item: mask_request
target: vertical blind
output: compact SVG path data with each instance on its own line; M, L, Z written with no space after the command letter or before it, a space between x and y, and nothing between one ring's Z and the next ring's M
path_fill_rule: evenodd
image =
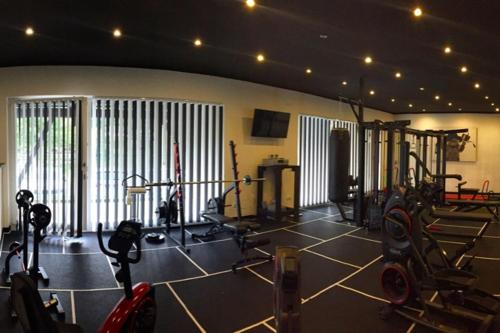
M78 213L80 204L79 192L79 184L81 180L80 166L80 116L81 102L77 100L34 100L18 101L14 104L16 119L16 182L17 190L26 189L32 191L35 197L35 202L44 203L52 209L52 223L48 231L62 234L68 232L70 236L81 231L81 220Z
M346 128L349 130L351 142L350 149L350 155L349 174L357 178L358 125L352 122L325 118L305 115L299 115L299 147L298 152L301 169L301 187L300 206L307 206L323 204L328 202L328 144L330 132L332 128Z
M131 175L137 174L147 178L151 183L175 179L175 173L172 148L174 141L179 142L181 164L185 181L221 180L223 176L223 105L179 101L132 99L110 99L100 98L93 100L91 119L90 169L89 224L86 229L95 230L98 222L104 223L106 228L114 228L119 221L131 217L125 202L126 192L122 185L122 180ZM206 203L210 197L218 196L222 189L222 184L199 184L185 187L184 191L186 223L195 223L199 221L199 212L205 209ZM168 200L168 187L154 187L138 200L138 218L147 226L157 226L156 217L154 211L162 200ZM140 179L135 179L129 184L140 185Z

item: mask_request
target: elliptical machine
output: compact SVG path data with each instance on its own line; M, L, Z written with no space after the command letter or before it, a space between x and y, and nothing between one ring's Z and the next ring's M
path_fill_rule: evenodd
M33 262L32 266L28 269L31 276L38 280L42 280L46 285L49 283L49 278L44 268L39 266L39 244L47 235L41 233L50 223L52 216L51 210L46 205L38 203L32 206L29 211L29 223L34 227L33 234Z
M471 273L451 265L440 245L419 221L418 215L422 213L423 208L420 203L406 200L407 193L399 190L395 190L386 205L382 224L383 256L384 265L380 278L383 292L390 303L381 310L380 315L382 319L389 319L392 312L398 314L416 323L439 332L451 333L468 332L463 323L475 324L476 332L486 332L493 322L495 315L500 312L500 299L487 292L475 287L478 277ZM420 316L414 316L402 310L402 306L414 304L415 300L423 310ZM427 300L422 293L427 290L435 293L431 300ZM431 253L437 253L440 263L435 263L430 260ZM424 244L423 237L431 241L428 246ZM433 301L436 295L440 301Z
M141 258L141 223L130 221L122 221L110 238L108 242L108 250L104 245L102 235L102 225L100 222L98 226L97 236L100 249L107 256L116 260L112 265L120 268L115 275L116 280L123 284L125 296L121 298L106 319L99 330L100 333L136 332L147 333L154 332L156 317L156 305L153 285L145 282L141 282L132 287L130 268L130 264L135 264L139 262ZM134 243L136 247L136 258L130 258L128 254Z
M28 243L29 221L29 213L34 197L33 193L28 190L20 190L16 195L16 202L18 207L19 219L23 236L21 243L15 241L9 245L9 253L6 258L4 268L2 272L3 278L6 285L10 285L11 281L10 272L10 260L15 256L20 257L22 253L22 269L23 271L27 270L28 264Z
M39 243L47 236L41 232L51 223L52 214L49 207L41 203L31 205L34 199L32 192L26 190L22 190L17 193L16 198L22 219L23 225L23 240L22 244L15 242L9 246L13 248L7 257L3 273L6 283L11 284L10 269L10 260L16 253L19 257L20 252L23 252L22 271L27 272L29 276L33 281L35 289L37 286L37 281L42 280L47 286L49 278L44 268L39 266ZM54 309L60 319L64 318L65 312L56 293L50 293L50 299L44 302L45 309ZM33 225L33 263L31 267L27 269L28 263L27 255L28 251L28 234L30 225ZM18 314L15 310L15 304L11 304L12 308L11 314L12 318L17 318Z
M14 242L8 247L10 251L6 258L4 268L2 273L6 285L10 285L10 261L15 254L19 257L22 251L22 271L29 271L30 276L38 280L42 280L46 286L49 282L49 278L44 268L39 266L39 243L47 236L42 231L50 224L52 215L50 210L46 205L40 204L32 204L34 197L33 193L28 190L20 190L16 195L16 201L19 211L19 220L22 221L22 228L23 238L22 243ZM33 227L33 265L28 269L28 246L29 228L31 224Z

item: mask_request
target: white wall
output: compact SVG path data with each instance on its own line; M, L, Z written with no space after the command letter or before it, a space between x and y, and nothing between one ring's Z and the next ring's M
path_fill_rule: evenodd
M14 172L13 154L8 152L8 98L23 96L47 96L60 95L126 97L146 97L180 99L222 103L225 107L225 141L234 140L237 144L238 158L241 174L256 175L256 166L270 154L276 154L288 158L291 163L297 163L297 136L298 114L308 114L355 121L349 106L336 101L293 91L241 81L210 76L169 71L126 68L104 67L38 66L40 67L13 67L0 69L0 162L6 162L3 191L10 194L8 190L9 172ZM250 136L251 121L255 107L292 113L287 139L276 139L254 138ZM245 187L242 196L244 214L251 214L255 212L255 186ZM366 119L392 120L393 116L388 113L366 109ZM226 155L225 162L226 179L230 177L230 162ZM290 194L284 194L284 204L291 206L293 202ZM285 181L284 193L291 193L292 181ZM5 195L3 206L7 208L7 201L11 196Z
M486 179L490 180L490 188L500 192L500 114L412 114L410 115L397 115L396 119L401 120L408 119L412 121L410 127L418 129L440 129L463 128L477 128L478 139L477 144L477 162L447 162L447 173L457 173L462 175L467 182L467 187L472 187L481 188L483 181ZM448 181L447 190L456 191L456 187L457 181Z

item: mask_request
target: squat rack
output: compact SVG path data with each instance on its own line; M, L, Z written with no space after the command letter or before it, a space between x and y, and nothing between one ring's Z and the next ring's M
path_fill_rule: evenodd
M236 168L238 164L236 158L237 156L235 150L236 144L230 140L230 151L233 174L234 179L224 180L184 181L182 175L182 169L179 150L179 144L175 141L173 145L174 153L175 181L169 180L161 182L151 182L139 175L128 176L122 183L127 192L127 197L130 196L131 210L131 217L135 219L136 201L134 196L144 193L154 187L161 187L166 186L169 188L175 187L175 192L177 200L177 210L179 218L179 222L181 237L180 241L170 235L170 225L167 225L167 236L189 253L189 249L186 246L186 228L184 214L184 191L183 187L186 185L211 184L218 183L232 183L235 189L236 207L237 219L241 221L241 209L239 196L241 192L240 184L249 185L254 182L267 180L264 178L253 178L247 175L238 180L239 173ZM132 177L137 177L143 180L143 185L139 186L134 185L130 186L126 185L126 181Z

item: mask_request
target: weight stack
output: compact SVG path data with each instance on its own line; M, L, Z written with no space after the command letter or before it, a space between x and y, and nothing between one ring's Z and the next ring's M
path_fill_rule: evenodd
M350 147L350 135L348 129L344 128L333 128L330 134L329 141L328 174L329 172L328 189L328 199L334 203L340 203L348 200L349 180Z

